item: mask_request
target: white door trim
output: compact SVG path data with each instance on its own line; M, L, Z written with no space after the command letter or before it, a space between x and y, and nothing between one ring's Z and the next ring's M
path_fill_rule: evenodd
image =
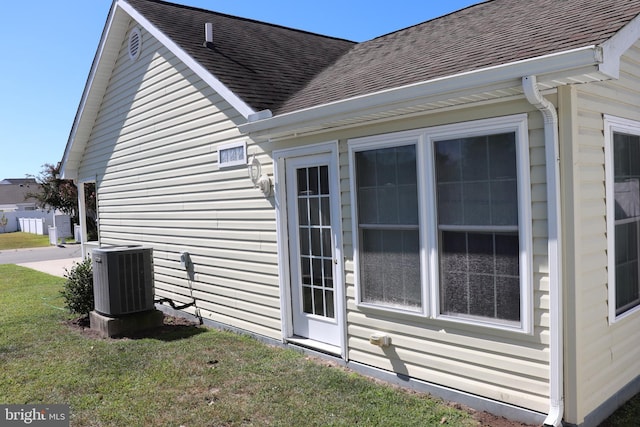
M291 304L292 295L290 289L291 277L290 268L288 218L286 199L286 189L285 180L286 170L285 163L286 159L320 154L330 154L335 167L339 172L338 140L325 143L273 151L274 171L274 185L277 231L278 265L282 320L282 338L284 343L293 338L293 320ZM336 292L336 316L340 325L339 330L340 356L346 359L346 314L344 268L344 258L342 232L342 220L339 189L341 184L338 176L332 176L332 187L339 191L336 195L337 206L332 206L332 214L336 220L331 222L335 225L335 257L337 261L335 282ZM317 347L322 351L322 345Z

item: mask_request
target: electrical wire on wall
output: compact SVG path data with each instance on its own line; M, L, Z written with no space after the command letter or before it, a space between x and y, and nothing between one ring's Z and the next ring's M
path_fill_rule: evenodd
M168 298L163 298L155 300L155 302L161 304L166 302L175 310L183 310L190 307L195 307L194 314L198 319L200 324L203 324L203 319L199 308L196 303L196 299L193 295L193 283L195 276L195 271L193 263L188 252L181 252L180 259L181 267L186 270L188 277L188 282L189 292L192 302L181 305L176 305L174 301Z

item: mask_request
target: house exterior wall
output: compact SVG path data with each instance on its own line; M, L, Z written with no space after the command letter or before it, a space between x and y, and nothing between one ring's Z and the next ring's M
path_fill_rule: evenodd
M547 251L545 161L542 115L524 100L508 102L427 115L405 120L399 120L315 136L274 143L274 149L339 140L343 240L344 244L347 321L347 356L350 361L389 371L544 413L549 408L549 358L548 271ZM528 114L532 222L533 236L533 287L534 325L532 334L500 330L496 328L459 323L362 307L357 304L356 293L352 214L348 143L350 139L475 120L519 114ZM384 332L390 336L392 345L386 349L369 344L369 336L375 332ZM553 95L549 98L555 102L557 98Z
M267 172L271 169L270 158L238 132L236 125L242 118L217 94L147 32L142 30L142 53L137 61L130 60L125 39L79 169L79 181L96 181L100 240L101 245L145 244L154 248L155 285L157 297L172 299L178 305L197 301L196 306L186 310L204 318L274 338L281 338L280 307L277 268L275 215L271 199L266 198L252 185L245 166L219 169L217 148L222 144L247 141L248 153L257 154ZM191 277L180 264L180 253L188 251L195 266Z
M257 153L265 172L272 174L270 151L338 140L342 221L345 262L347 342L347 360L543 413L547 411L549 395L549 336L545 161L542 115L523 99L437 113L307 137L269 143L269 150L248 141L249 154ZM79 181L96 181L101 245L145 244L154 248L156 294L184 305L196 298L196 306L185 310L210 320L276 339L282 339L281 303L278 273L277 228L273 198L266 199L251 184L245 167L218 169L217 146L247 139L235 128L242 120L229 105L148 33L142 30L143 49L139 60L131 62L124 42L79 170ZM532 251L532 333L527 333L364 308L357 304L356 291L348 143L349 139L519 114L528 114L528 145L530 164ZM393 345L385 350L369 344L369 335L374 332L386 332L391 338ZM188 250L195 265L192 277L180 265L180 253Z
M608 299L607 244L605 182L604 125L603 114L640 121L640 44L636 43L622 58L620 79L565 89L561 98L569 116L574 116L572 122L565 122L565 134L567 138L564 150L563 175L571 183L566 189L566 225L571 228L568 243L566 265L569 269L567 278L567 340L568 352L566 361L567 377L567 420L572 423L589 425L589 416L640 374L640 313L635 313L614 323L610 323ZM576 219L572 223L568 222L571 215Z

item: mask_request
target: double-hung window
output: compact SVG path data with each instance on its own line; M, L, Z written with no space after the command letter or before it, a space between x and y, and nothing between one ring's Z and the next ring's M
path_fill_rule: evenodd
M640 307L640 123L605 115L605 138L607 209L608 252L609 262L609 306L611 322L635 311Z
M530 331L531 321L531 233L529 168L526 114L359 139L349 141L351 155L356 279L359 304L388 310L410 311L420 315L471 323L489 324L504 328Z

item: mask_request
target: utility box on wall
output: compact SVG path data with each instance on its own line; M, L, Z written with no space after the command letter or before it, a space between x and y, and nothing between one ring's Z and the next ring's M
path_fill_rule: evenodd
M100 248L92 250L92 261L94 284L95 311L109 317L115 317L123 315L142 312L154 309L153 248L138 246L117 246Z

